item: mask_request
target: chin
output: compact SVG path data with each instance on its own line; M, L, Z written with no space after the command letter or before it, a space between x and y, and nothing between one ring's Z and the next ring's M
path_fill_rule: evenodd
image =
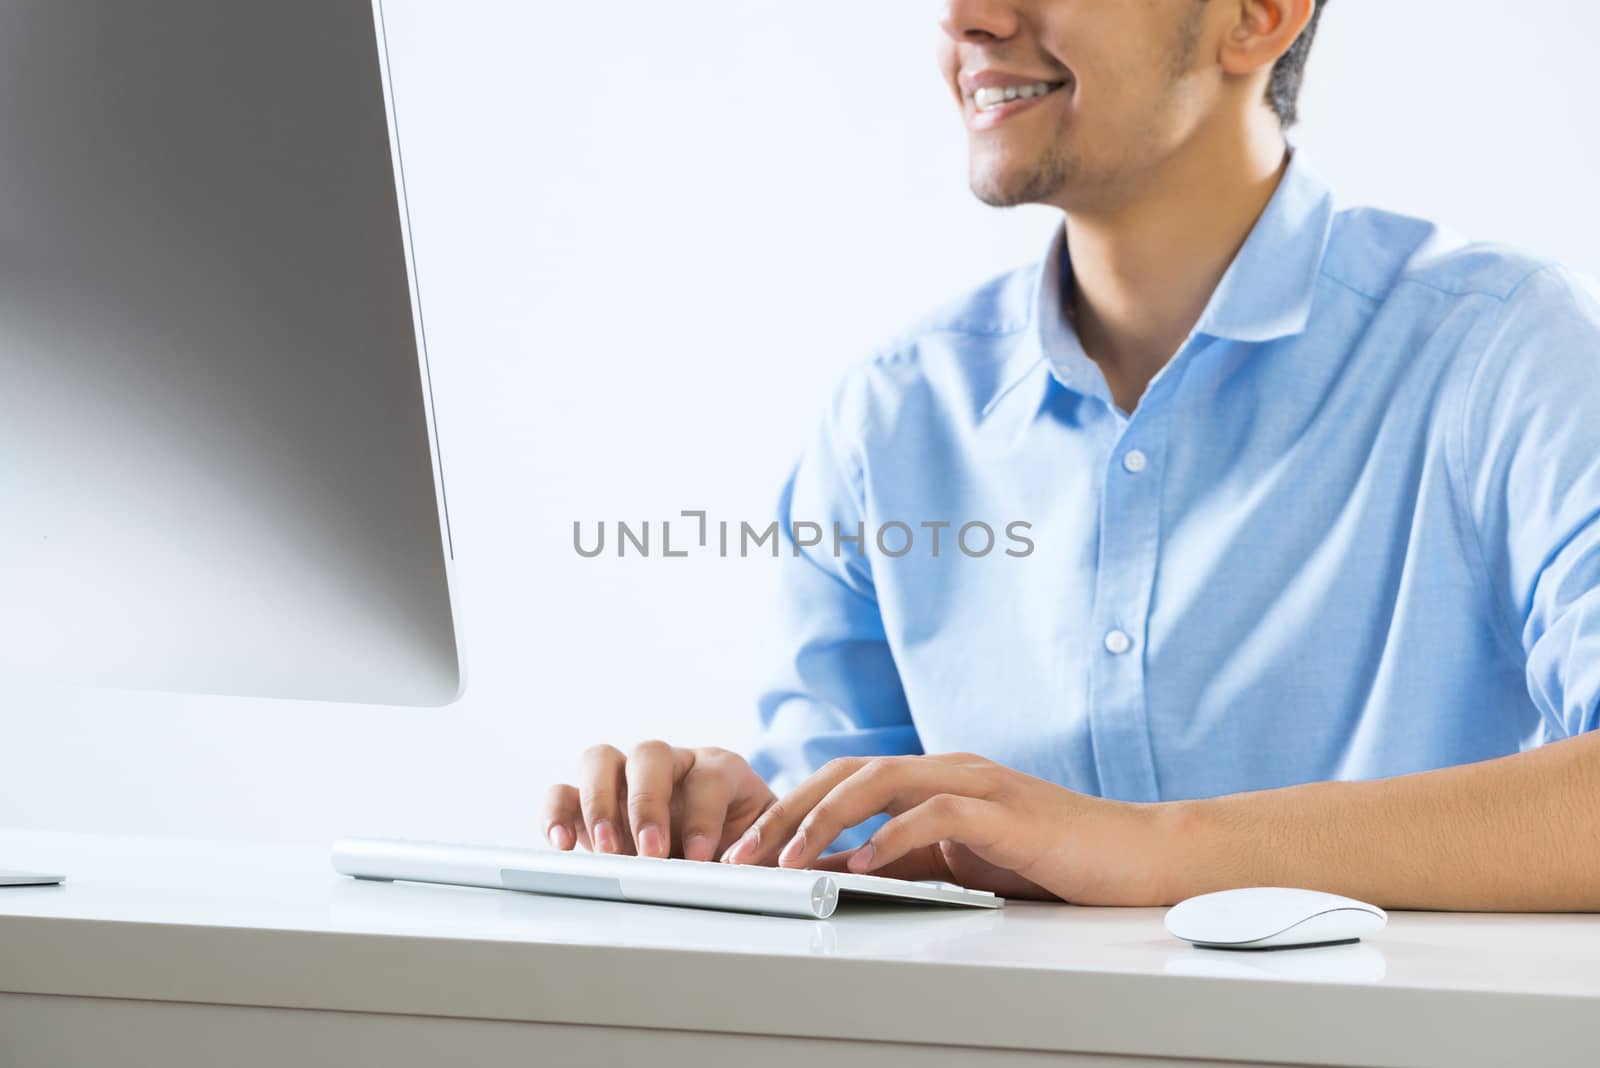
M1060 175L1049 167L1035 166L1026 169L1010 168L1000 171L990 170L974 171L970 179L970 188L975 197L987 206L1003 208L1050 201L1058 196L1063 183Z

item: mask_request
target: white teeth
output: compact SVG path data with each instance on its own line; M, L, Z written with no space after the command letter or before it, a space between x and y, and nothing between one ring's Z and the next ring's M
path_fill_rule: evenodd
M973 98L975 106L981 111L992 110L1008 102L1020 99L1030 99L1047 94L1060 86L1056 83L1041 82L1025 86L1000 88L982 88L976 91Z

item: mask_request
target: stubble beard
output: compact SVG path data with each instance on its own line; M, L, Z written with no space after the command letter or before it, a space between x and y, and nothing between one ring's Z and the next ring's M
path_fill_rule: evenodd
M1069 189L1087 184L1089 167L1066 146L1064 133L1045 145L1038 161L1016 176L1003 173L996 177L982 178L975 160L968 180L973 193L983 204L998 208L1009 208L1029 204L1052 203L1065 205ZM1198 50L1206 5L1205 0L1200 0L1189 8L1174 30L1169 47L1166 69L1168 83L1162 99L1171 100L1191 70Z
M981 202L991 207L1008 208L1052 200L1072 181L1078 169L1059 142L1052 142L1044 148L1040 159L1017 174L1004 173L987 178L974 172L970 181L972 192Z

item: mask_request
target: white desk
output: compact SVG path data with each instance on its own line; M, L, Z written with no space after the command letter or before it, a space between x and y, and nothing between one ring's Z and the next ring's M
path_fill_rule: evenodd
M1600 1065L1600 917L1395 914L1387 931L1361 945L1257 954L1194 950L1166 936L1159 910L1097 910L1017 903L997 913L868 909L819 922L561 899L499 891L350 881L330 871L326 849L0 830L0 864L68 873L65 887L0 890L0 1063L9 1068L43 1065L419 1065L762 1064L966 1065L975 1063L1146 1066L1194 1059L1326 1065Z

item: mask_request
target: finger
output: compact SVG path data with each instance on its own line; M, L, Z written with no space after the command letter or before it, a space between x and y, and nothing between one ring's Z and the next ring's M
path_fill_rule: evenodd
M913 757L888 760L874 759L833 788L811 808L779 855L779 866L797 868L809 867L840 833L880 813L900 814L937 794L981 795L989 791L989 779L983 771L965 766Z
M626 760L620 751L610 745L598 745L587 750L583 757L581 782L579 788L580 806L584 824L594 852L610 854L632 853L631 839L625 835L625 825L621 818L619 800L625 789L624 771Z
M579 843L579 830L583 824L578 788L565 784L557 784L548 791L545 804L546 837L552 847L563 852L574 848Z
M687 860L712 860L724 836L729 808L733 800L735 768L729 763L732 755L713 750L702 750L693 754L693 762L684 776L680 787L683 798L682 821L682 853Z
M625 769L629 826L639 855L663 858L669 856L671 843L670 807L676 784L688 770L693 758L688 750L676 749L660 741L648 741L639 744L628 758Z
M995 803L957 794L942 793L933 796L888 821L874 833L867 843L854 852L847 863L848 870L858 873L884 872L903 858L927 847L946 841L959 843L980 854L991 846L998 832L1004 809Z
M755 864L768 861L782 844L790 839L801 821L822 798L840 782L847 778L868 762L868 758L846 757L831 760L787 795L774 802L727 852L722 859L732 863Z
M950 871L937 847L913 851L892 862L878 866L870 872L875 876L914 881L932 880L943 881L953 881ZM814 870L843 873L862 874L850 866L852 860L861 851L860 847L820 857L813 866Z

